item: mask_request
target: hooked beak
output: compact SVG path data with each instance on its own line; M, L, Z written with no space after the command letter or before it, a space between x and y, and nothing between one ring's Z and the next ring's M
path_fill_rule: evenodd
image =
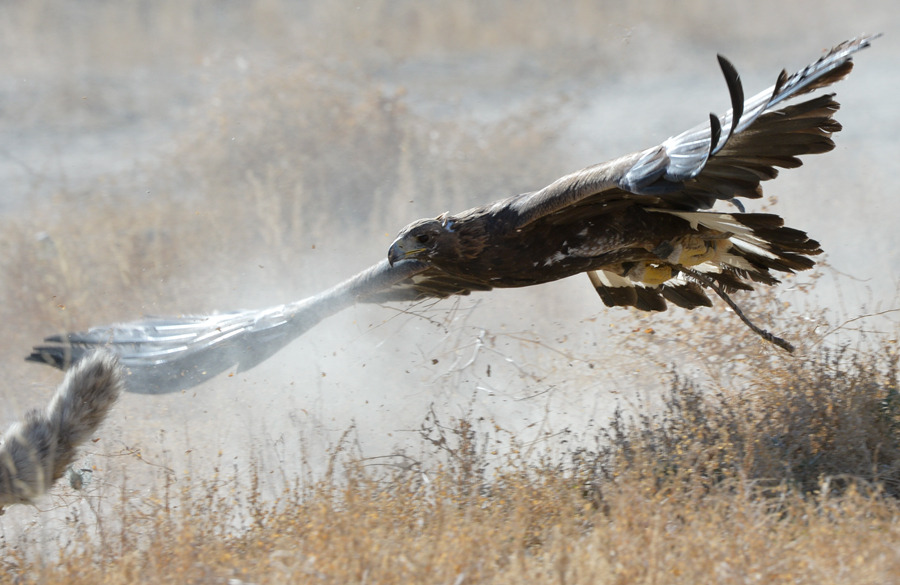
M388 260L391 267L398 261L403 258L404 253L400 244L399 241L395 241L390 247L388 253Z
M424 250L424 248L420 247L410 249L408 246L408 242L406 242L401 238L399 238L393 242L388 251L388 260L391 267L396 263L408 257Z

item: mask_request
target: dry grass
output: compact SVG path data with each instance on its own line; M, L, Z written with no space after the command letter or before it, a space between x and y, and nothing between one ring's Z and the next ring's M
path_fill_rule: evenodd
M281 441L282 454L258 453L249 464L228 464L233 453L220 453L214 473L178 473L159 461L154 485L127 476L142 461L139 447L122 447L126 478L96 470L108 482L84 495L54 496L54 502L84 499L55 524L39 509L22 532L0 522L0 583L601 583L889 583L899 574L900 421L896 345L889 336L872 336L866 349L826 348L818 332L834 320L817 310L789 309L776 293L740 298L749 315L802 347L795 358L771 351L717 307L661 322L645 315L623 314L622 357L634 355L663 369L683 362L668 392L628 405L586 431L560 432L545 450L471 412L452 418L436 407L422 422L414 450L372 459L351 430L328 451L326 469L314 470L301 439ZM373 84L372 69L452 53L477 61L479 52L539 48L550 78L576 77L590 68L621 74L643 56L616 51L648 17L663 23L653 41L663 53L669 30L721 43L732 38L717 9L707 3L629 5L576 2L552 8L536 3L287 3L276 0L230 3L98 3L75 7L47 0L3 6L0 47L17 57L2 65L9 78L27 75L49 84L35 95L12 92L7 114L30 125L113 128L121 121L172 104L148 83L127 104L96 89L120 76L169 74L219 78L157 161L86 184L47 180L37 168L33 189L53 188L0 220L0 320L4 325L3 352L17 357L41 335L139 316L271 304L315 292L371 262L370 249L384 250L395 230L412 218L468 206L541 185L570 167L554 144L558 112L545 103L495 123L431 119L416 113L403 89ZM569 381L592 392L594 355L570 360L558 341L522 334L523 344L584 377ZM36 368L10 365L7 383L28 389ZM279 455L301 460L297 477L272 465ZM543 380L523 377L520 395L545 392ZM764 25L744 34L757 47L773 31ZM459 378L447 375L447 393L459 391ZM209 451L203 440L175 448ZM488 346L500 362L507 345Z
M223 476L163 485L142 498L123 497L114 508L122 523L85 533L58 537L60 562L43 563L32 555L28 542L6 544L3 558L8 582L122 583L187 582L292 583L526 582L569 583L886 583L899 569L896 491L900 481L896 356L852 357L826 353L773 375L747 396L704 393L676 380L657 415L632 418L617 413L604 433L571 439L569 453L525 458L515 438L483 421L466 418L444 421L431 414L420 427L422 458L365 459L355 447L352 428L332 450L329 470L322 476L285 481L280 496L265 498L258 489L263 468L248 470L249 483Z

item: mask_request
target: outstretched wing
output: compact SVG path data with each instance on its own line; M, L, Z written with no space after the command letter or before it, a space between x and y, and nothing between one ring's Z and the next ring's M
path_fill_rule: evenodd
M93 328L85 332L71 333L45 338L46 345L36 346L26 360L45 363L65 370L96 347L108 347L118 355L121 364L127 369L126 384L131 392L152 393L170 392L192 387L236 365L240 372L249 369L266 359L323 319L375 294L380 293L426 269L424 264L411 259L390 266L386 259L334 287L319 294L291 303L260 310L248 310L200 316L188 316L169 318L147 318L129 323Z
M831 122L823 127L810 126L797 111L788 108L772 111L782 102L837 82L851 71L853 53L869 46L878 35L862 37L840 44L812 64L790 76L783 70L773 86L744 101L742 88L736 69L723 57L718 57L731 95L732 108L720 118L712 114L709 121L668 139L658 146L589 167L561 178L537 192L522 195L510 200L509 209L517 215L516 227L520 228L558 212L587 203L611 208L623 202L633 202L656 207L662 206L685 210L708 209L718 200L761 196L759 181L774 178L777 166L789 168L799 166L798 155L827 151L834 147L827 135L840 127ZM829 105L837 109L836 101Z
M516 196L490 206L497 215L508 214L502 219L510 229L521 230L536 224L561 225L609 213L631 205L686 211L711 208L717 200L729 200L742 209L737 198L761 198L760 182L777 177L777 167L794 168L803 164L798 156L827 152L835 147L830 135L842 128L832 117L839 107L832 95L823 95L804 102L775 109L781 102L835 83L850 73L853 53L868 46L877 35L857 39L840 44L812 64L792 75L782 72L773 86L746 100L736 68L723 56L718 57L733 107L721 117L711 115L709 121L668 139L658 146L596 165L563 177L539 191ZM414 300L431 297L443 297L491 288L486 282L452 276L432 267L368 299L376 302ZM624 278L619 286L594 284L602 297L605 291L621 292L627 296L614 303L604 297L606 304L631 305L659 311L667 306L657 291L647 291ZM694 283L680 283L661 290L668 299L683 306L696 306L710 302ZM730 289L741 288L739 279L728 279L728 273L717 277L727 280ZM782 229L777 236L791 235L795 230ZM781 242L786 253L795 251L787 243Z
M390 287L360 299L361 302L381 303L386 302L408 302L431 298L444 298L459 295L467 295L475 291L490 291L493 287L483 281L475 279L467 279L457 276L448 274L438 268L432 266L423 271L396 283Z

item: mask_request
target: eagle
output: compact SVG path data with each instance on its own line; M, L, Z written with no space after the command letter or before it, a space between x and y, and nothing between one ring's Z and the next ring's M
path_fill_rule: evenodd
M835 148L831 136L842 128L833 116L840 107L832 92L815 95L803 101L786 103L842 80L853 69L852 57L880 35L869 35L841 43L792 76L782 70L773 86L745 100L739 72L725 57L717 56L731 100L731 109L659 144L564 176L544 188L452 214L418 220L404 227L390 246L385 259L331 289L299 301L265 309L172 318L153 318L46 338L26 359L66 368L94 346L110 346L133 372L151 373L151 393L192 385L234 366L249 369L328 316L358 302L417 301L501 288L532 286L585 273L605 306L628 306L645 311L664 311L669 303L688 309L711 305L710 291L721 297L753 332L789 351L791 344L752 323L730 297L730 293L778 283L778 274L810 269L821 246L803 231L785 226L782 218L771 213L747 213L739 200L762 198L761 182L776 178L779 169L800 167L800 156L823 153ZM713 210L719 201L733 204L733 211Z

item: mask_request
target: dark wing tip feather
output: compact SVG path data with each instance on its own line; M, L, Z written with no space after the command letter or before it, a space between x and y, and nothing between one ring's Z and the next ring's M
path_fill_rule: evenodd
M732 109L732 122L729 137L734 133L743 115L744 99L744 94L742 85L738 71L732 63L720 53L717 58L726 81L730 96Z
M740 76L732 63L720 54L717 58L729 91L732 107L722 120L730 123L730 129L717 137L715 122L692 128L663 142L663 153L653 149L626 174L627 181L619 182L622 189L639 194L667 195L666 191L659 189L658 184L665 183L672 196L665 198L667 204L680 209L696 204L695 208L708 209L717 200L756 196L758 190L728 179L724 188L704 192L712 183L687 189L690 182L699 178L720 155L737 154L754 158L763 154L775 159L775 166L798 166L797 155L823 153L834 147L827 138L818 140L806 138L800 148L793 148L792 143L779 143L780 138L789 141L795 138L787 135L793 132L797 134L827 134L841 127L831 120L829 113L812 111L812 102L802 110L775 109L781 102L833 84L847 75L853 67L852 58L855 52L868 46L876 36L859 38L839 44L811 64L790 75L782 69L774 86L745 100ZM782 120L796 116L791 122L805 123L798 118L818 116L821 125L814 129L792 131L789 123L777 129L776 117ZM668 184L680 185L690 192L690 197L684 198L685 192L671 189ZM776 159L783 159L786 164L778 165ZM836 107L836 103L829 98L823 98ZM647 164L646 158L652 159L652 165ZM761 125L764 118L769 122Z
M779 75L773 88L772 95L773 97L779 94L783 89L785 85L789 78L789 74L786 69L782 69Z
M62 370L68 369L73 363L77 362L81 355L87 351L83 348L73 347L69 348L64 346L36 346L32 348L32 353L25 358L25 361L33 362L47 365ZM48 338L47 341L53 341Z
M722 129L720 120L714 113L710 113L710 131L711 135L710 139L709 156L715 153L720 148L719 143Z

